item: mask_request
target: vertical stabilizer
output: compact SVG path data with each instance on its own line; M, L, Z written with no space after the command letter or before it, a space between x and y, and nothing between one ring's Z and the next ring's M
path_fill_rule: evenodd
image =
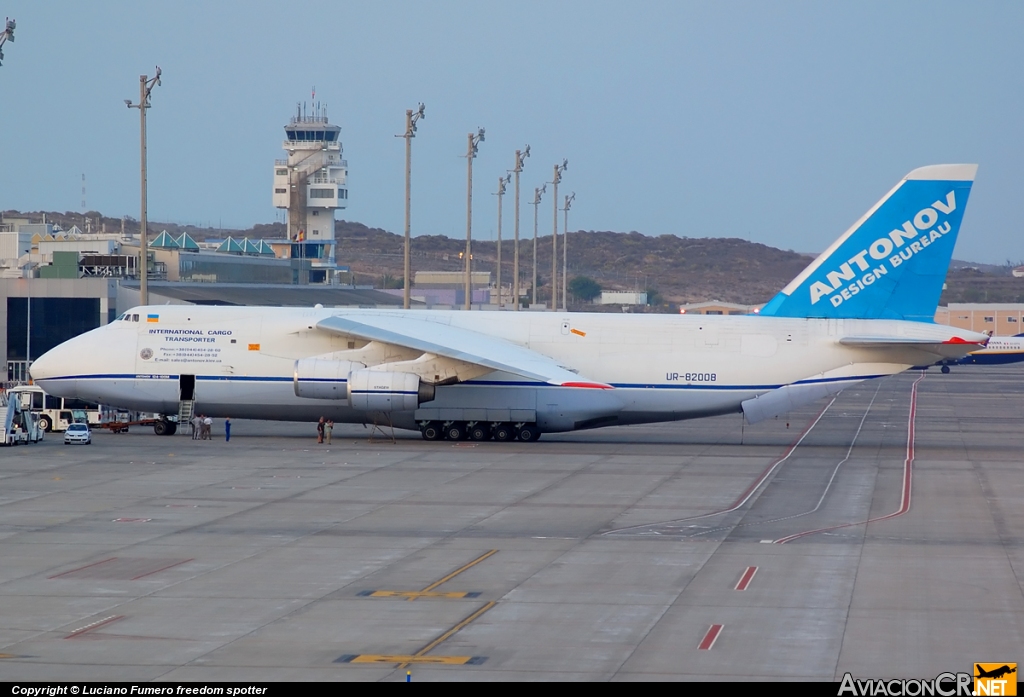
M977 164L923 166L910 173L762 309L761 315L793 317L888 319L933 321L970 191L977 171Z

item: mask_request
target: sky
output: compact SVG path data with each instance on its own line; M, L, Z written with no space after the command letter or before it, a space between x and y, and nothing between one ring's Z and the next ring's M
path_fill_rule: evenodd
M412 232L466 237L466 135L482 126L487 132L474 163L473 238L495 239L497 179L514 166L516 148L532 147L521 178L521 235L532 235L532 190L551 180L555 164L569 159L558 197L575 192L569 228L694 237L736 237L805 253L823 250L909 171L926 164L968 162L981 165L954 256L986 264L1024 261L1024 236L1016 213L1024 186L1021 71L1024 59L1024 2L901 2L579 1L300 1L0 0L0 13L17 19L16 41L5 44L0 76L0 209L81 211L82 174L86 174L87 208L111 216L139 216L139 118L123 101L139 99L139 75L164 71L148 114L149 219L206 226L242 227L284 219L272 205L273 162L282 156L283 126L313 90L341 131L349 172L349 207L336 217L401 233L404 226L404 141L405 109L427 107L413 145ZM540 234L551 234L553 210L550 188L540 207ZM504 198L504 239L513 236L514 195Z

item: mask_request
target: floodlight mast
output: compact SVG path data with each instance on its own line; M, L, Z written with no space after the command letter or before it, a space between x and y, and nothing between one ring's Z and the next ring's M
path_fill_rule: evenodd
M567 299L567 242L568 220L568 213L575 198L575 191L571 195L566 195L563 209L564 213L562 263L562 309L568 312Z
M541 188L535 188L535 195L532 204L535 208L534 223L533 248L533 265L532 288L532 304L537 304L537 246L538 224L538 207L541 201L541 197L546 191L546 182Z
M468 133L467 164L467 232L465 258L465 299L464 310L471 310L471 238L472 216L472 164L477 154L479 143L484 141L485 129L479 128L476 134Z
M127 107L140 109L140 158L141 202L140 227L140 305L148 305L148 258L147 235L147 147L146 114L147 109L151 107L150 97L153 87L161 84L161 68L156 65L156 74L152 79L145 75L140 75L140 96L139 103L133 105L129 100L125 100Z
M497 264L496 284L498 291L498 303L499 309L504 307L501 281L502 259L502 200L505 193L507 184L511 181L512 174L508 173L503 177L499 177L498 184L498 189L496 193L498 204L497 247Z
M16 26L16 21L13 19L8 17L5 21L5 26L4 30L0 35L0 65L2 65L2 61L4 57L2 47L8 40L12 42L15 40L14 33Z
M557 311L557 290L558 286L557 281L557 241L558 235L557 231L558 225L557 215L558 209L558 185L561 180L562 174L567 170L568 160L564 159L562 165L554 165L553 186L553 250L552 267L551 290L551 311Z
M515 214L514 218L515 234L513 281L513 308L517 312L520 308L519 232L520 202L520 174L523 169L525 159L530 156L530 147L527 143L524 151L516 150L516 165L512 171L515 175Z
M412 110L406 110L406 130L404 134L394 136L405 139L406 144L405 199L405 224L404 247L404 280L403 307L408 310L411 306L410 291L411 286L410 239L411 182L411 139L415 137L418 119L425 118L425 105L421 102L415 114Z

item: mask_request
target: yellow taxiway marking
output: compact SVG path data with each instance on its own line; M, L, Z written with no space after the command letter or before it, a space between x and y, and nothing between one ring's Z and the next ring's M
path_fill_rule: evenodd
M457 624L436 638L414 654L413 657L422 658L426 654L451 637L497 604L496 601L489 601L488 603L465 618ZM410 662L403 662L397 667L400 669L407 667Z
M399 663L403 665L416 664L431 664L464 665L472 661L475 657L467 656L429 656L407 655L378 655L362 654L352 658L348 663Z
M497 553L499 550L492 549L437 581L422 589L420 592L425 593L432 591L443 584ZM414 598L410 598L412 601Z
M444 598L455 599L471 597L478 595L478 593L464 592L415 591L398 591L379 590L369 593L367 597L403 597L411 600L424 597L431 598Z

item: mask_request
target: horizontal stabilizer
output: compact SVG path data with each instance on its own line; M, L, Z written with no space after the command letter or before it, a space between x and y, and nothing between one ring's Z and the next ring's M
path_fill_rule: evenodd
M487 368L554 385L569 387L611 389L611 385L589 381L577 374L558 365L553 359L508 341L425 319L407 316L359 315L359 320L347 317L331 316L317 323L317 329L347 336L401 346L482 366Z

